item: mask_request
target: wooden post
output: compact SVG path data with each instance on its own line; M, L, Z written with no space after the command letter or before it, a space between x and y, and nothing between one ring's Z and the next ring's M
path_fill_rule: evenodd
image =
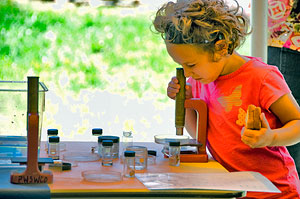
M48 183L53 183L53 177L52 172L48 171L41 173L38 168L38 155L39 133L39 116L38 107L39 81L39 77L28 77L27 104L27 165L26 170L22 173L11 173L11 183L20 184L25 184Z

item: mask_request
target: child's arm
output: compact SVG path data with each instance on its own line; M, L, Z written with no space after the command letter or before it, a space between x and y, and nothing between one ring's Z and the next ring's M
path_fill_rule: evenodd
M283 125L283 127L276 129L270 129L268 122L263 114L261 115L262 123L262 128L259 130L242 129L242 141L246 144L253 148L257 148L267 146L286 146L295 144L300 141L300 109L294 98L291 94L286 94L280 98L275 102L271 105L270 110L276 115Z

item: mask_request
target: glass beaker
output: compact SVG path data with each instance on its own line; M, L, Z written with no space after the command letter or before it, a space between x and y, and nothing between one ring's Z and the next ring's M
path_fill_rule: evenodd
M147 148L143 146L130 146L126 148L126 151L134 151L135 153L135 170L143 170L147 169L147 165L148 153Z

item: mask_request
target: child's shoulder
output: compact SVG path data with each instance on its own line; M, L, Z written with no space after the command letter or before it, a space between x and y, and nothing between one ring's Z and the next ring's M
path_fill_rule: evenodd
M279 74L281 75L280 71L279 71L277 66L266 64L268 63L263 62L261 58L257 57L253 57L247 56L250 60L249 62L248 60L248 65L247 69L250 70L251 70L256 73L256 76L259 76L263 77L271 73Z

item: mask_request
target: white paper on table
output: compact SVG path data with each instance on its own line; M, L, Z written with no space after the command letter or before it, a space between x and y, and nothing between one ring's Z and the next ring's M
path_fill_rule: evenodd
M247 191L263 192L267 192L280 193L280 190L275 187L266 177L257 172L229 172L227 173L144 173L136 174L136 176L147 188L151 190L176 189L196 189L219 190Z

